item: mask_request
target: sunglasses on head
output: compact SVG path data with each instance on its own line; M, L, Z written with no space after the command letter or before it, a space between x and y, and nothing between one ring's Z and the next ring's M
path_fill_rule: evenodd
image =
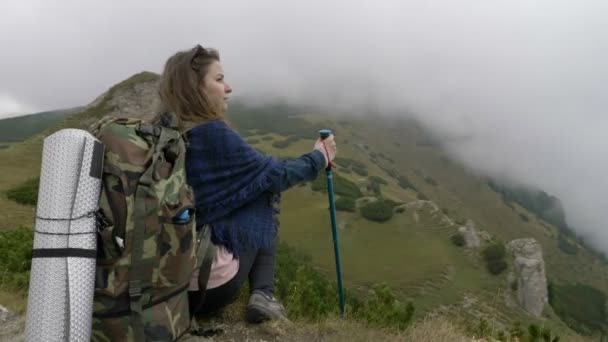
M201 56L205 56L210 57L214 55L215 51L214 49L202 47L199 43L193 49L192 48L190 60L191 68L196 71L200 71L201 65L197 62L197 58Z

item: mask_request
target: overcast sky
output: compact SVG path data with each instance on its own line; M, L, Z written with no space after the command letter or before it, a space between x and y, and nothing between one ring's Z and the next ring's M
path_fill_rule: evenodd
M0 116L88 104L108 87L139 71L148 70L160 73L164 60L177 50L189 48L198 43L220 49L227 77L236 94L264 98L282 98L297 102L337 106L355 111L363 105L372 105L385 112L414 114L441 136L466 135L473 138L451 146L451 151L477 170L506 176L524 183L538 185L563 200L570 223L608 251L608 229L605 225L608 188L608 116L606 110L608 103L608 1L515 0L501 1L466 0L328 1L133 1L99 1L2 0L0 7Z

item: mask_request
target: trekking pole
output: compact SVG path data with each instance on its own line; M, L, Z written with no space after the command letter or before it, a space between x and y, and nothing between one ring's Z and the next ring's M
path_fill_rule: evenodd
M329 199L333 241L335 258L337 277L339 297L340 316L343 320L344 317L345 308L344 289L343 291L342 276L341 263L339 249L338 231L337 231L335 202L333 184L332 164L330 160L325 170L327 178L327 186ZM326 139L332 132L328 129L324 129L319 131L320 136L322 140Z

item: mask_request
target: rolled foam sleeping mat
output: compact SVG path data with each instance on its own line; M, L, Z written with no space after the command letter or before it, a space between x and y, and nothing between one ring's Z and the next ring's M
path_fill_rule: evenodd
M96 257L96 219L94 215L97 210L101 186L101 179L103 163L103 145L88 132L77 129L63 129L44 139L36 215L26 321L26 341L90 341L92 319Z

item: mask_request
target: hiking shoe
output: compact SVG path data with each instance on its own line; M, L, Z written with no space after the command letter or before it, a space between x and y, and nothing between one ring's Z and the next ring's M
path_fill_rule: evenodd
M288 321L285 308L271 295L267 294L260 290L254 290L250 296L246 311L246 318L249 323L260 323L267 320L279 320Z

